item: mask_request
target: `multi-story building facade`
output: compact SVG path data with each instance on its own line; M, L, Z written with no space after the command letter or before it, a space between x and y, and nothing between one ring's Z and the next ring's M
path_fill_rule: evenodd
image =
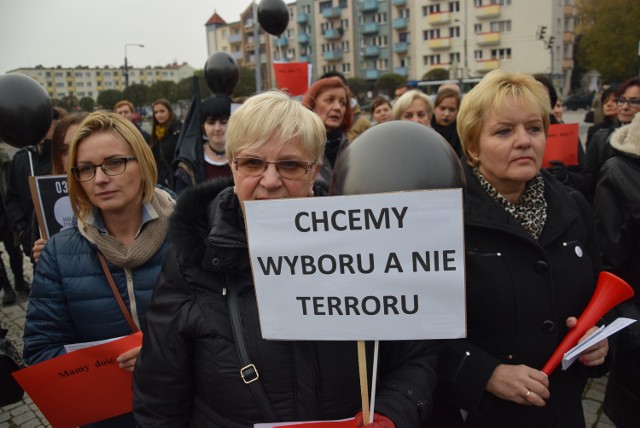
M97 100L99 93L105 90L125 90L125 72L124 67L115 68L110 66L92 68L80 66L73 68L67 68L60 66L50 68L39 65L34 68L21 68L9 71L9 73L19 73L27 75L39 82L46 90L50 97L60 99L70 96L74 96L78 98L89 97ZM149 86L159 81L171 81L177 83L181 80L193 76L194 68L184 62L183 64L172 64L162 67L128 68L129 84L144 84Z
M573 51L575 24L574 0L541 0L537 1L517 0L300 0L287 4L290 14L289 26L281 37L273 37L261 31L260 48L271 47L261 52L263 68L269 76L271 61L278 60L310 62L312 66L314 79L327 71L340 71L347 77L360 77L373 82L385 73L396 73L411 81L422 81L427 73L436 69L445 69L450 79L477 78L496 68L551 75L558 89L565 93L570 89L570 78L573 67ZM235 23L227 24L221 20L214 26L208 25L208 39L220 40L218 44L209 43L209 54L219 50L227 50L233 54L232 36ZM235 48L251 54L252 42L246 37ZM265 77L265 87L273 86L272 77ZM243 56L241 64L250 66L251 60ZM244 13L242 19L245 26L256 21L247 21Z

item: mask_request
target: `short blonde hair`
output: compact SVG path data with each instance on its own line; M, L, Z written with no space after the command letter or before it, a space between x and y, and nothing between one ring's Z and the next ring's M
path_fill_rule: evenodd
M79 144L91 135L98 133L109 133L120 139L130 147L140 167L142 177L143 197L143 203L151 200L157 181L157 166L151 150L138 129L129 120L115 113L103 111L96 111L90 115L80 124L69 150L69 167L67 171L67 177L69 188L69 198L76 217L82 220L86 219L93 206L82 186L75 178L72 173L71 167L76 166L77 160L77 152Z
M429 97L425 94L419 90L411 90L406 92L402 95L398 99L394 104L392 110L392 116L394 120L400 120L403 114L410 106L413 102L417 99L424 101L429 117L433 116L433 105Z
M515 99L520 101L531 110L539 112L543 120L545 136L549 128L550 120L550 104L548 92L544 86L531 75L526 73L511 73L501 70L494 70L486 75L470 92L463 97L457 117L457 129L468 164L474 166L475 162L470 152L478 152L480 134L488 115L495 115L504 112L511 100Z
M239 152L246 149L251 150L260 147L271 139L276 138L281 146L294 139L300 142L304 151L317 163L321 164L323 159L326 140L326 132L324 124L317 114L306 108L299 102L279 91L266 91L250 98L231 114L226 131L226 154L228 159L234 159Z

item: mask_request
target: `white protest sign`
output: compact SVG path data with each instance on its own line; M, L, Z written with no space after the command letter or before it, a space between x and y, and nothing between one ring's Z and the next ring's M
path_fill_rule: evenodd
M300 340L405 340L459 338L465 336L464 244L463 236L462 193L459 189L348 196L244 202L249 245L263 337L267 339Z

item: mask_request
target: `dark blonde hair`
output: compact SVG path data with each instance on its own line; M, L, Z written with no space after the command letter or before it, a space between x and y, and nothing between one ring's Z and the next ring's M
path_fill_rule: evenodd
M153 107L159 104L164 106L169 112L170 116L166 123L161 125L163 127L168 131L176 120L176 116L170 102L166 99L162 98L155 101L152 105L152 111ZM156 116L154 112L152 112L152 129L150 143L151 147L154 147L158 143L155 132L156 126L160 125L157 121Z
M140 167L142 179L143 203L151 200L157 181L157 166L151 150L139 131L129 120L115 113L103 111L96 111L88 116L80 125L71 144L69 154L69 166L67 174L70 201L75 214L78 219L85 220L93 206L82 186L72 174L71 167L76 166L78 146L88 137L97 133L109 133L124 142L132 151Z
M531 75L526 73L511 73L501 70L494 70L483 77L479 84L463 97L457 117L457 129L468 163L473 166L476 164L470 152L478 152L480 134L488 115L495 115L504 112L511 100L519 100L532 110L540 113L543 123L546 136L550 123L550 104L548 90Z
M55 175L62 174L66 174L68 165L62 165L62 157L64 146L64 142L68 129L73 125L79 125L90 114L85 112L73 113L62 118L58 124L57 124L52 137L52 147L51 151L52 155L52 169L51 173Z

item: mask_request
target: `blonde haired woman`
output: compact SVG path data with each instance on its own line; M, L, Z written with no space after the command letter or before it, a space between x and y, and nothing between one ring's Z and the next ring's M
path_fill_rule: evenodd
M431 118L433 114L433 104L427 95L418 90L412 90L407 92L406 92L394 103L392 111L392 116L394 120L407 120L422 124L426 126L431 126Z

